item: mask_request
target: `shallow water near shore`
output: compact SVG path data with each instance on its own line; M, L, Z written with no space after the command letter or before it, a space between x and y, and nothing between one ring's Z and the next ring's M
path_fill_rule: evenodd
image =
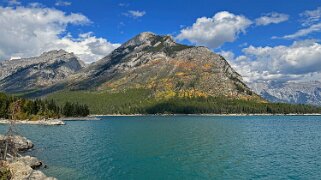
M35 145L35 150L26 153L40 158L49 168L41 170L47 175L56 177L61 180L68 179L197 179L319 179L321 175L321 116L313 116L215 116L135 116L131 117L102 117L102 121L69 121L63 126L48 126L18 125L17 129L20 134L32 140ZM0 124L0 133L4 134L6 126Z

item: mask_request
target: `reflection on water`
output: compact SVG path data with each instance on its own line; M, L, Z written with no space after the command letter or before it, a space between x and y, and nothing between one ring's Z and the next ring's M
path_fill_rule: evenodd
M320 117L306 116L284 116L221 117L205 116L144 116L142 117L106 117L101 121L83 121L67 122L67 126L28 126L24 125L18 126L19 132L34 142L36 149L28 153L42 159L50 168L42 170L48 175L61 179L241 179L318 179L321 175L321 121ZM0 125L0 133L4 132L5 127Z

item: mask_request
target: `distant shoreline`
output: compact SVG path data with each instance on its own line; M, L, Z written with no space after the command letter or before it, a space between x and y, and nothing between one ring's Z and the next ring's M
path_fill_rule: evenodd
M139 117L140 116L321 116L321 114L320 113L316 113L314 114L114 114L96 115L92 115L90 116L101 117L107 116L114 117L128 117L135 116Z
M62 120L56 119L49 119L47 120L39 120L35 121L25 120L14 120L14 124L18 124L33 125L46 125L50 126L61 125L65 125L65 124ZM0 119L0 124L10 124L11 120L7 119Z
M33 121L29 120L14 120L14 123L17 124L35 125L50 125L48 126L54 125L52 126L59 125L65 125L65 121L92 121L101 120L101 118L93 116L90 116L86 117L70 117L66 118L52 119L46 119ZM0 124L10 124L11 119L0 119Z
M98 121L102 119L101 117L128 117L159 116L204 116L229 117L238 116L242 117L251 116L321 116L321 114L107 114L105 115L91 115L87 117L73 117L56 119L40 120L36 121L20 120L15 120L15 124L36 125L45 125L52 126L63 125L67 124L64 122L69 121ZM10 120L8 119L0 119L0 125L3 124L10 124Z

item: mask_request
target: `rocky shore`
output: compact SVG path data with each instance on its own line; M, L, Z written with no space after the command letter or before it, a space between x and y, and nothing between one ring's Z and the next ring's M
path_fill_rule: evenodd
M32 142L28 139L24 137L16 135L16 136L13 137L13 139L15 146L17 149L17 150L21 152L21 151L25 151L33 148L34 146ZM6 137L5 136L0 134L0 141L4 141Z
M21 124L34 125L46 125L50 126L61 125L65 125L65 122L63 121L90 121L101 120L101 118L94 116L90 116L86 117L72 117L56 119L46 119L34 121L26 120L18 120L14 121L16 125L17 124ZM10 124L10 120L8 119L0 119L0 124Z
M44 173L36 169L44 165L41 161L34 157L28 156L22 156L14 158L10 156L8 156L5 162L4 160L1 161L0 159L0 163L2 167L0 170L6 172L5 177L1 177L1 176L3 172L0 172L0 179L2 178L6 178L10 177L11 180L56 180L56 178L51 177L47 177ZM21 136L14 136L13 141L15 145L15 146L19 152L28 150L33 148L34 146L32 142L26 138ZM5 135L0 135L0 141L1 143L5 139Z
M17 120L16 119L15 124L20 124L37 125L65 125L65 124L62 120L58 119L49 119L47 120L41 120L35 121L21 120ZM10 124L10 120L6 119L0 119L0 124Z

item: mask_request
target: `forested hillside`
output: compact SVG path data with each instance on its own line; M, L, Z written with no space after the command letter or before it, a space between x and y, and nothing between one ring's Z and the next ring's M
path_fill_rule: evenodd
M234 99L226 97L208 97L188 95L182 97L174 94L165 98L163 97L159 98L153 94L149 89L130 89L121 92L111 93L107 91L61 91L48 96L48 99L54 99L60 106L68 102L81 102L87 104L92 114L154 114L165 113L190 114L205 113L226 114L231 113L254 114L286 114L295 113L299 114L314 113L321 113L321 108L307 105L296 105L281 103L269 103L265 101L257 101L242 99Z
M23 120L35 120L53 118L58 118L63 116L66 117L70 117L87 116L89 113L88 107L85 105L81 105L77 103L72 103L66 102L65 105L59 106L52 100L38 100L40 99L33 100L29 100L12 96L7 95L3 93L0 93L0 118L10 119Z

